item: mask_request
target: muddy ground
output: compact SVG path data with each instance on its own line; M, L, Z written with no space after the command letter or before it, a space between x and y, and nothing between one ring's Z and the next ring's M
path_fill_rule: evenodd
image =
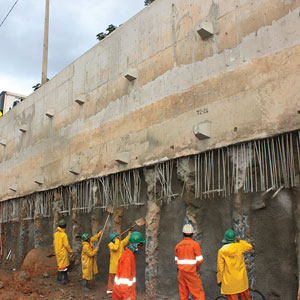
M79 273L75 272L69 272L70 282L68 285L61 285L56 283L56 276L50 275L46 278L42 275L33 278L26 272L22 271L12 270L0 264L0 300L21 300L30 299L35 300L39 299L52 300L72 300L76 299L89 300L112 299L106 296L106 286L105 284L94 279L91 283L91 291L83 291L81 287L81 277ZM144 295L138 295L138 299L145 299Z

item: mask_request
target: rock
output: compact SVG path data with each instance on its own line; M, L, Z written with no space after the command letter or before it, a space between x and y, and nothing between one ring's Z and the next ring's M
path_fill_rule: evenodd
M4 288L4 284L1 280L0 283L0 289Z
M44 272L46 273L43 273L43 277L45 278L49 278L50 276L48 272Z
M54 250L52 244L51 246L36 248L31 250L26 256L22 266L21 270L29 272L30 276L33 277L39 276L45 274L43 273L47 273L50 275L55 275L57 272L57 267L56 258L54 254Z
M21 272L17 272L14 277L18 280L22 281L30 279L31 276L30 276L29 272L25 271L19 271Z

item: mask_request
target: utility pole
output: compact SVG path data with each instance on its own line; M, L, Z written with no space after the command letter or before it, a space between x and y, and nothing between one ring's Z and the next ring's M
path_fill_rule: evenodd
M48 41L49 23L49 1L51 0L46 0L45 14L44 33L43 53L43 57L42 74L41 85L43 85L47 80L47 73L48 55Z

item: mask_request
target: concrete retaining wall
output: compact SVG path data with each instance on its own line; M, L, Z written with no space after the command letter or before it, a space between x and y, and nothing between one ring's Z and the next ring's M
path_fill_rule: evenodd
M19 105L0 119L0 141L5 140L5 146L0 145L0 201L90 178L151 164L156 161L196 153L237 142L285 132L299 128L298 104L299 100L299 50L300 36L299 1L268 0L260 1L235 1L157 0L114 32L40 88ZM199 23L206 19L213 22L216 34L210 39L202 40L196 30ZM208 121L211 125L211 138L200 142L193 133L193 125ZM129 164L121 165L114 160L122 152L129 152ZM124 76L130 68L136 68L138 73L136 81L128 81ZM36 184L35 177L43 177L43 184ZM73 101L78 99L86 101L82 106ZM50 111L55 114L52 119L44 114ZM70 173L69 168L76 169L79 174Z

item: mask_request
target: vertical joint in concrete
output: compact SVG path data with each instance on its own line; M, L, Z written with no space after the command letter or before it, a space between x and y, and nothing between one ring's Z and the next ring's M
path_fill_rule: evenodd
M233 202L233 213L232 226L237 235L240 239L247 240L250 244L254 244L251 240L250 229L248 222L248 216L244 211L242 206L243 198L243 193L240 188L236 194L235 194ZM250 289L254 287L254 276L255 264L254 257L255 253L254 248L253 250L245 254L245 262L247 266L248 272L249 285Z
M43 246L43 233L42 217L35 209L34 214L34 248L39 248Z
M300 186L299 173L296 177L296 185L294 189L293 188L293 193L295 197L296 201L295 217L296 223L296 237L295 242L296 240L297 261L298 266L297 267L298 287L298 295L297 299L300 300Z
M114 225L114 232L118 234L122 233L121 232L122 226L122 218L124 214L124 208L121 208L117 209L114 213L113 217Z
M184 223L189 223L193 225L195 231L194 235L194 239L200 243L202 236L202 202L200 199L196 199L195 194L195 170L193 160L186 158L178 160L177 173L178 177L183 183L183 189L181 194L184 201L186 205L186 215Z
M93 208L91 215L91 223L92 233L93 235L97 234L100 230L101 211L101 209L95 209ZM98 207L101 205L100 198L100 192L95 179L93 182L92 193L93 205L94 207Z
M158 238L160 219L160 207L157 203L156 198L156 182L157 180L156 175L155 168L150 169L144 169L144 173L145 179L147 186L147 193L148 201L146 219L146 249L145 247L146 255L146 265L145 276L146 294L148 299L152 299L156 298L158 282L157 283L158 267Z
M28 224L26 220L26 210L24 204L24 202L22 202L21 210L20 227L19 237L18 244L18 251L19 255L17 257L17 265L19 266L22 264L25 257L27 253L28 235Z
M72 210L72 248L75 254L75 264L77 264L76 261L78 261L80 258L80 252L79 254L81 247L81 236L82 228L80 224L80 222L77 217L77 210ZM76 206L77 195L77 191L76 187L73 187L72 192L72 198L73 208L77 207Z

